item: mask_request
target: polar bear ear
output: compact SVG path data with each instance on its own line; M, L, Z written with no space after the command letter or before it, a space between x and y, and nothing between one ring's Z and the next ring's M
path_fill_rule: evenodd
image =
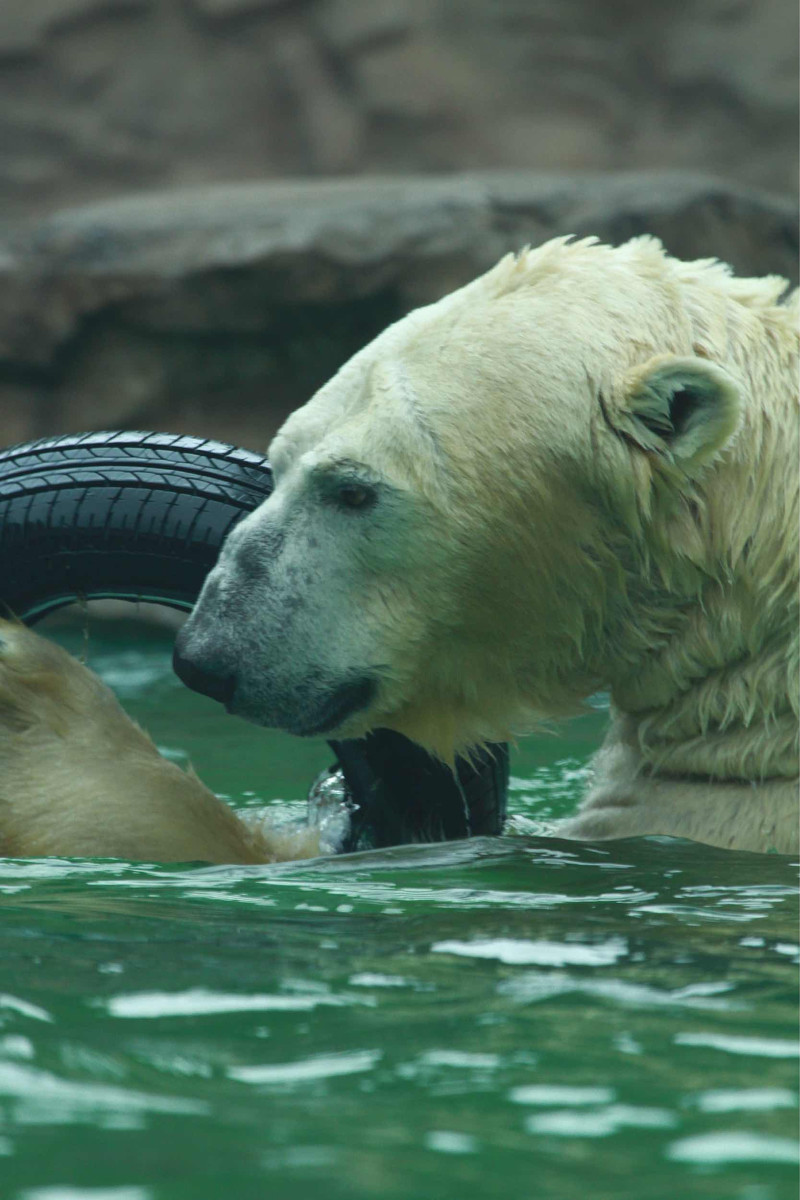
M735 380L722 368L700 357L678 357L666 355L655 357L627 374L618 393L617 412L608 414L611 422L623 436L637 444L644 450L658 453L687 469L699 466L710 459L728 442L739 427L742 405L741 390Z

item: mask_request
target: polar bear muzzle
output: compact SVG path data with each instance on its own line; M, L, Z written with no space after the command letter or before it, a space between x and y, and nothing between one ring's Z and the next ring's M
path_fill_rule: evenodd
M340 727L346 720L369 706L377 690L377 681L369 676L355 677L338 683L326 682L319 678L306 679L294 688L291 696L285 692L269 697L267 688L251 689L247 679L218 655L205 654L193 644L190 632L181 631L176 642L173 658L173 669L187 687L223 704L229 713L240 716L256 724L275 726L298 736L322 736Z
M353 611L352 574L343 555L325 553L324 543L335 541L306 522L304 512L287 515L287 505L269 500L231 533L192 613L177 638L174 655L174 670L187 686L222 703L228 712L260 725L277 728L299 736L318 736L335 730L373 704L380 682L358 637L359 621L345 619ZM334 596L333 606L324 602Z

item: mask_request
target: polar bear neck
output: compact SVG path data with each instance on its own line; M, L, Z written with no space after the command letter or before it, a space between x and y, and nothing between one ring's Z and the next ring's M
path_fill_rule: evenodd
M630 668L611 670L611 695L620 738L637 751L643 768L659 774L727 779L795 778L798 770L798 746L796 620L783 622L757 644L742 635L755 599L747 590L716 585L705 590L701 602L682 615L672 636L665 636L645 652L634 656Z
M677 566L663 547L651 573L652 586L636 599L632 596L624 619L610 635L614 643L607 672L616 719L614 736L636 751L642 770L659 775L751 780L798 777L798 515L797 374L793 326L788 319L774 344L774 358L765 365L762 347L756 378L743 339L730 339L728 359L747 385L748 406L742 431L710 483L692 497L683 514L713 553L698 572L696 589L678 586L672 575Z

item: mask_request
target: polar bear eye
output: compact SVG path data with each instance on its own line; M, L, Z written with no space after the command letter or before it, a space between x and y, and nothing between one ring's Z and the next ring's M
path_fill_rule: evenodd
M371 506L376 500L375 490L366 485L357 483L342 484L337 490L336 495L337 502L343 507L350 509L361 509Z

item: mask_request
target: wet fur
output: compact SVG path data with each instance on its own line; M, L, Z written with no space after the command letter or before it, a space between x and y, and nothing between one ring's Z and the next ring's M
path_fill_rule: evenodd
M163 758L147 735L125 713L108 687L66 651L21 625L0 620L0 855L21 857L56 856L110 857L155 861L201 861L213 863L265 863L312 856L318 852L318 831L281 832L262 822L242 819L194 776Z

